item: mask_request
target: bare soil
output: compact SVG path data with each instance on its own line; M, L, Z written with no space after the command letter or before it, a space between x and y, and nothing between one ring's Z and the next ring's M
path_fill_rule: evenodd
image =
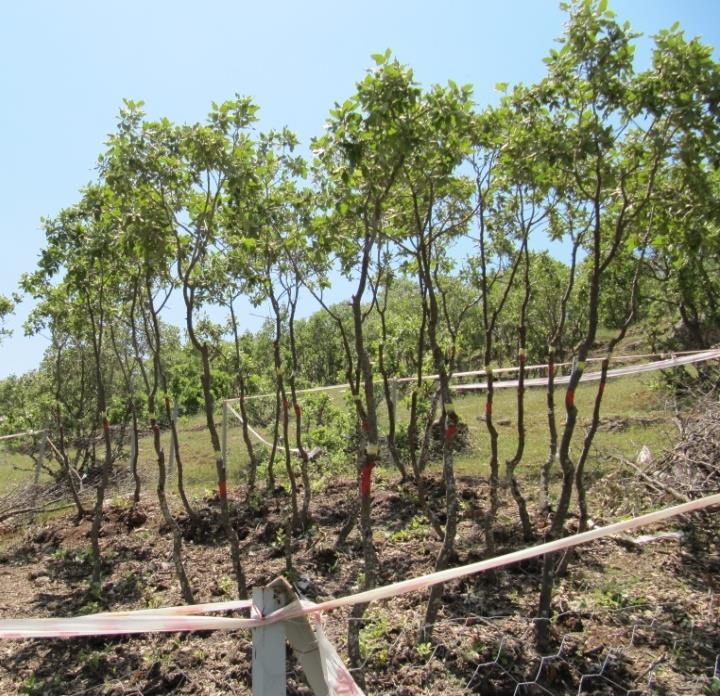
M417 633L424 611L425 593L411 594L371 606L365 616L362 643L365 654L363 672L369 694L690 694L715 693L711 682L720 654L720 541L718 515L710 513L680 520L651 531L680 530L682 539L666 539L640 546L623 539L603 539L580 549L555 594L554 647L548 655L536 652L533 621L539 586L539 560L447 584L433 643L417 644ZM88 599L90 521L74 524L70 514L6 539L0 557L0 617L70 616L97 611L182 604L171 558L172 537L148 491L140 509L134 512L124 506L106 508L102 542L105 571L102 603ZM170 694L249 694L252 644L248 632L198 632L194 633L0 643L0 694L88 694L108 696ZM356 492L355 481L337 480L313 497L313 529L292 541L293 580L308 598L316 601L358 591L362 570L362 551L355 531L344 548L334 544ZM375 485L373 511L383 584L431 571L440 545L416 505L413 486L385 478ZM241 540L245 570L251 585L267 584L285 570L282 535L288 500L283 490L254 509L244 503L244 490L230 491L235 504L234 522ZM194 530L180 517L186 538L185 561L197 601L218 601L232 596L231 563L215 500L207 499L201 509L202 525ZM462 476L458 483L464 511L458 534L457 565L482 559L484 548L480 521L486 494L482 479ZM632 509L619 502L626 483L609 478L594 487L595 523L611 522L624 513L638 514L659 501L634 494ZM523 547L510 495L506 495L498 538L501 553ZM327 633L343 655L348 614L337 611L326 617ZM300 669L290 660L288 694L308 694ZM443 493L440 478L428 478L434 508L442 511ZM535 517L540 541L548 520Z

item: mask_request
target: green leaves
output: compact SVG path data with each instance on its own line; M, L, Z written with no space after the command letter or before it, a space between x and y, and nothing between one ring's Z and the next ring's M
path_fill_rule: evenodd
M377 53L371 54L371 57L377 66L382 66L386 64L390 58L392 53L390 48L387 48L385 52L381 54L382 53Z

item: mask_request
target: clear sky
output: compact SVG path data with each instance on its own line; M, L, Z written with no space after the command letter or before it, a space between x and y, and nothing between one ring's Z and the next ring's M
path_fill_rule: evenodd
M416 78L424 84L453 81L473 84L479 106L497 100L496 82L530 82L543 76L542 60L562 31L563 15L556 0L354 0L270 0L251 2L238 0L40 0L6 1L0 12L0 293L12 293L22 272L32 270L43 241L40 220L77 201L79 189L94 177L94 166L123 98L144 99L149 116L181 121L203 120L212 101L223 101L236 93L251 96L261 108L260 129L289 125L305 144L321 131L328 109L351 94L355 83L372 64L369 54L391 48L397 57L414 68ZM720 0L610 0L610 8L646 37L678 20L689 36L700 35L709 45L720 48ZM48 342L41 337L23 338L22 324L31 306L25 301L8 324L16 333L0 345L0 377L36 367ZM247 314L245 327L256 329L261 320ZM649 42L641 40L639 59L647 58Z

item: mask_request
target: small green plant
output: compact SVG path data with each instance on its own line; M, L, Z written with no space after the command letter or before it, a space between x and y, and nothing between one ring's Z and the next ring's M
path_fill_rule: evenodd
M84 667L94 672L105 668L107 660L105 652L102 650L81 650L78 657L80 663L84 665Z
M247 503L249 508L254 511L261 511L264 503L264 496L262 491L256 489L248 496Z
M406 528L400 529L388 535L388 541L392 542L392 543L408 541L411 537L410 533Z
M644 596L634 596L628 593L627 590L616 582L612 581L593 590L592 597L595 605L612 609L619 609L636 606L646 605L647 601Z
M62 561L71 558L72 552L68 549L60 548L56 548L50 555L51 559L57 561Z
M155 593L147 589L143 597L146 607L152 609L157 608L162 606L163 602L162 598Z
M416 515L408 522L407 526L394 532L387 537L390 542L402 542L407 541L413 538L423 538L429 531L429 525L427 519L421 515Z
M419 642L415 647L416 652L419 658L426 660L430 657L433 651L433 645L429 642Z
M117 581L115 588L121 595L137 596L144 590L146 583L146 578L140 573L128 571Z
M392 631L392 627L386 616L376 612L371 615L366 623L360 631L359 635L359 639L361 655L366 659L371 659L378 664L386 664L389 658L388 646L389 642L388 638Z
M714 676L706 687L705 692L708 696L720 696L720 677Z
M124 496L116 495L111 499L110 504L112 508L123 511L129 509L130 503L128 499Z
M225 575L218 579L217 584L218 591L223 595L228 596L232 595L233 581L229 576Z
M63 686L63 679L58 675L54 676L50 681L43 681L39 679L33 674L25 680L18 690L18 693L27 696L43 696L48 693L49 689L58 690Z
M283 551L285 547L286 539L286 535L285 528L281 526L277 529L274 540L271 545L274 550L279 551Z
M80 608L78 611L79 614L84 615L97 613L101 611L101 606L99 602L95 599L88 599Z
M42 696L46 691L46 685L40 682L35 675L32 675L27 678L19 688L18 693L27 696Z

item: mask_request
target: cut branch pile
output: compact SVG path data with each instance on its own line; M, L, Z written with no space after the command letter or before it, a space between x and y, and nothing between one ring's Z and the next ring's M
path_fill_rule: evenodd
M717 492L720 488L720 404L717 394L702 396L690 412L681 416L677 421L680 429L680 436L675 446L660 457L652 467L655 479L664 486L671 487L690 498Z

